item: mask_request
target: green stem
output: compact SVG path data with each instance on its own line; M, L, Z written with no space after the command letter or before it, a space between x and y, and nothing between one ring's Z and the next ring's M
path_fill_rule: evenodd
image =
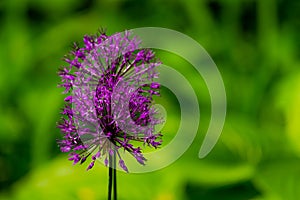
M111 200L112 188L113 175L112 162L112 157L113 156L109 155L109 176L108 191L108 200Z
M111 200L112 198L112 190L113 192L114 200L117 200L117 188L116 167L116 151L114 151L113 155L109 155L109 176L108 193L108 200Z
M116 167L116 151L114 151L113 167L113 179L114 185L113 183L114 187L114 200L117 200L117 182Z

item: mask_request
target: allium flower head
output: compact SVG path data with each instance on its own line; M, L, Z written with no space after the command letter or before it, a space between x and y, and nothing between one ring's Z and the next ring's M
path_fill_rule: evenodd
M72 160L74 164L84 162L90 157L90 163L87 170L91 169L94 165L96 159L103 158L106 165L108 164L108 157L116 152L119 162L119 166L128 172L125 162L121 159L120 151L124 151L129 153L141 164L145 164L146 160L142 153L141 147L133 145L139 143L157 148L161 145L161 133L155 133L155 125L162 123L161 119L157 117L157 111L152 107L153 103L153 95L159 95L160 84L153 81L159 76L155 69L160 63L155 57L154 53L148 49L140 49L140 41L129 32L119 33L109 36L103 32L99 32L99 34L94 36L84 36L84 46L82 47L75 43L73 49L64 59L69 65L61 67L58 74L63 82L59 85L65 88L64 93L69 93L65 100L65 107L61 110L62 117L58 125L63 135L63 139L58 141L61 152L69 152L69 160Z

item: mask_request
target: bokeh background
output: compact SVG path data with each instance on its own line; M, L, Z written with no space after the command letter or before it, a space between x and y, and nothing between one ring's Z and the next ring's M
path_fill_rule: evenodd
M208 125L210 114L210 101L207 89L202 79L185 60L168 52L157 51L157 54L165 64L173 67L189 79L197 94L201 111L201 120L198 134L192 145L179 160L162 170L145 174L132 174L118 173L118 187L119 199L172 200L220 199L241 200L251 199L260 200L300 200L300 64L300 0L179 0L154 0L150 1L136 0L62 0L0 0L0 196L1 200L47 199L82 200L106 199L107 189L107 169L100 164L89 172L85 172L86 166L72 166L66 155L59 152L55 139L61 136L56 126L63 101L62 89L57 87L59 80L56 74L58 67L64 64L61 59L70 49L72 42L76 41L81 42L84 34L95 34L99 27L107 28L108 35L133 28L148 26L155 26L173 29L188 35L200 43L212 57L221 72L226 88L228 103L228 110L225 126L219 141L213 151L203 159L198 159L198 152ZM168 119L164 131L167 142L176 133L180 118L178 104L174 95L165 89L161 102L168 112Z

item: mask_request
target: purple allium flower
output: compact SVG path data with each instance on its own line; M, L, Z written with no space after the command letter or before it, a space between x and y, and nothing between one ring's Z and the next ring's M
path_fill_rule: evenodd
M63 139L58 142L61 152L70 152L69 158L74 164L78 163L83 164L91 154L91 161L87 169L88 170L92 168L96 159L103 158L105 165L107 165L109 155L116 153L119 160L119 166L123 169L128 172L128 170L120 155L121 150L128 152L141 164L145 164L146 159L143 155L140 147L133 146L139 142L156 148L161 145L161 133L155 133L155 125L162 123L161 119L157 117L157 111L150 105L153 105L153 95L159 95L160 84L152 81L159 76L155 69L160 63L155 57L154 53L148 49L142 49L139 47L140 41L129 32L119 33L109 36L103 32L99 32L99 34L94 36L83 36L84 48L75 43L72 51L64 59L69 65L61 67L58 73L62 80L61 86L65 88L64 93L70 94L64 99L65 107L61 110L62 117L58 125L63 135Z

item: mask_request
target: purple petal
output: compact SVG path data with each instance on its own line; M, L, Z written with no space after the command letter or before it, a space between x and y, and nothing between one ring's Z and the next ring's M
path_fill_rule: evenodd
M119 161L119 164L122 169L128 173L129 173L128 169L125 164L123 160L121 158Z
M92 161L89 165L87 169L87 171L91 169L94 165L95 161Z

